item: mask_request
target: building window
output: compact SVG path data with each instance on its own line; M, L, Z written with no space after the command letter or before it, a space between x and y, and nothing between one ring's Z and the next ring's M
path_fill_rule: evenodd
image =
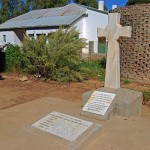
M5 44L6 42L6 35L3 35L3 40Z
M32 39L34 38L34 34L29 34L27 35L31 38L29 39Z
M39 39L40 36L44 36L46 39L46 34L36 34L37 39Z

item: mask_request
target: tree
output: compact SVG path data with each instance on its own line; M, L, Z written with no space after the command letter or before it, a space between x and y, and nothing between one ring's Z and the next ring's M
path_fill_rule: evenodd
M97 8L98 8L98 2L97 4L96 0L75 0L76 3L83 5L92 7Z
M92 7L97 8L98 8L98 2L95 0L75 0L76 3L83 5ZM104 10L108 11L106 10L108 10L106 6L104 4Z
M28 11L26 8L26 4L25 4L24 0L9 0L8 7L9 5L8 9L10 17L11 18L13 18L24 13Z
M26 4L24 0L0 0L1 5L0 14L1 18L0 19L0 23L2 23L11 18L15 17L24 13L28 12L29 8L29 1L27 0Z
M9 4L8 5L9 0L0 0L1 5L0 14L0 23L1 23L9 19L9 14L8 10Z
M132 5L145 3L150 3L150 0L127 0L129 1L125 4L128 5Z
M56 1L52 0L30 0L31 6L32 4L32 9L34 10L38 9L42 9L55 7L62 6L67 4L67 0L54 0Z
M69 4L70 0L54 0L56 1L50 0L29 0L33 10L40 9L50 8L55 7L63 6L67 4ZM92 7L97 8L98 8L98 4L96 0L74 0L74 2L79 4ZM107 8L105 5L105 10L107 10Z

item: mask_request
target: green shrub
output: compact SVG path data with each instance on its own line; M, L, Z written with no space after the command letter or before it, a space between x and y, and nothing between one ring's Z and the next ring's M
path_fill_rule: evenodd
M60 29L53 33L49 34L48 39L48 43L46 43L46 39L44 35L40 36L37 40L29 38L30 37L25 36L22 44L23 58L23 67L25 71L31 74L39 73L45 78L62 82L78 81L82 81L83 79L82 75L80 73L80 68L81 70L80 63L80 53L82 48L85 47L85 40L83 39L79 39L79 32L78 32L73 28L69 30L65 30L61 28Z
M21 68L22 56L19 46L15 45L8 45L7 49L6 50L6 67L8 71L14 71L12 72L16 71L19 71Z
M127 0L129 1L125 4L128 5L132 5L145 3L150 3L150 0Z
M106 70L106 58L105 57L100 60L100 64L104 70L105 68Z
M126 78L124 78L123 80L122 78L122 83L125 84L130 84L132 82Z
M146 102L150 101L150 91L143 91L144 100L142 101Z
M83 68L83 70L81 70L81 72L85 78L96 78L102 80L104 80L105 76L104 70L101 65L101 61L99 60L82 60L81 64L81 68Z

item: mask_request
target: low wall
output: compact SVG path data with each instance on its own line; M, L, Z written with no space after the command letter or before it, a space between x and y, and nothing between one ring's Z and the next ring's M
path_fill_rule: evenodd
M132 78L138 81L149 82L150 84L150 3L146 4L133 5L119 8L118 8L111 11L111 13L115 13L116 12L121 13L121 25L124 26L132 26L132 37L130 38L120 38L119 42L120 42L121 63L121 72L122 76Z

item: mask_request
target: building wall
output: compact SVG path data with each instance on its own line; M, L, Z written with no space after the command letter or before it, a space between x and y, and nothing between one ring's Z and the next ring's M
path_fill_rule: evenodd
M95 11L89 10L87 8L87 12L88 16L83 18L83 19L76 23L74 26L76 26L79 31L81 34L80 33L80 38L84 38L87 39L87 44L89 41L93 41L94 43L94 53L98 53L98 43L97 32L97 28L101 27L104 28L105 28L108 23L108 15L106 14L100 13ZM83 49L83 53L89 53L89 45L87 45L87 47Z
M97 28L102 27L100 28L105 28L108 23L108 15L106 14L100 13L95 11L89 10L87 10L88 15L89 16L85 18L84 26L85 38L86 38L90 41L98 41L97 34Z
M79 38L83 38L87 39L87 44L90 41L94 41L94 52L97 53L98 51L98 46L97 29L98 27L102 27L105 28L105 27L108 23L108 15L93 11L89 10L87 10L88 16L89 17L85 17L81 19L76 23L72 26L76 27L76 28L79 32L80 33ZM35 35L40 34L48 34L50 32L54 32L57 30L55 29L48 29L40 30L36 30L32 29L34 30L27 30L27 32L25 32L29 35L30 34L34 34L35 39L37 36ZM89 49L88 44L86 48L83 48L82 52L85 53L89 53Z
M12 31L1 31L0 34L0 45L4 45L8 43L10 43L14 44L14 32ZM6 42L4 42L3 36L5 35L6 37Z
M84 34L83 27L84 18L81 19L75 24L72 26L76 27L76 30L79 31L80 35L79 34L79 38L84 38Z
M18 30L10 31L1 31L0 34L0 45L4 45L8 43L12 44L21 45L21 42L23 38L24 33L25 35L25 30L23 29L16 29ZM4 37L3 39L4 34L6 37L6 42L4 42Z
M108 15L106 14L101 13L89 10L87 10L88 16L88 18L85 18L85 23L86 29L85 27L86 36L89 41L94 41L94 53L98 53L98 43L97 32L97 28L102 27L100 28L105 28L108 23Z
M138 81L149 82L150 84L150 3L146 4L136 5L133 5L115 9L111 12L117 12L121 13L121 25L124 26L132 26L132 33L131 38L120 38L120 42L121 62L121 74L125 77L133 78L134 79Z

